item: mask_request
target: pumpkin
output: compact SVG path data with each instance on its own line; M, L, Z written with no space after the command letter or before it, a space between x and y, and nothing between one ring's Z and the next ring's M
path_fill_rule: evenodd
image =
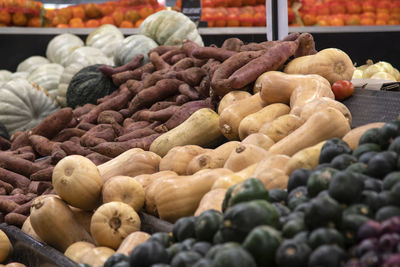
M184 146L178 146L173 148L161 159L160 164L160 168L159 166L160 171L164 171L168 170L173 171L179 175L193 174L187 172L188 165L191 160L199 155L203 154L207 151L200 146L194 145L186 145Z
M55 63L49 63L47 64L43 64L37 67L28 75L27 80L28 80L37 84L48 91L48 92L52 97L56 98L58 92L57 92L60 79L64 69L62 65Z
M140 34L135 34L137 35L132 35L125 38L120 44L115 51L114 56L114 64L118 66L124 65L130 61L138 55L143 55L144 57L142 63L147 63L149 60L148 56L148 52L152 49L158 46L156 42L152 39L144 35Z
M76 49L80 47L84 46L84 42L77 36L69 33L64 33L54 37L48 44L46 50L46 56L51 62L60 64L64 66L65 63L71 53Z
M124 39L122 32L115 26L110 24L106 24L99 27L88 35L86 39L86 45L92 47L98 48L108 57L112 58L114 55L116 49Z
M67 106L74 108L78 106L82 106L87 103L96 104L97 99L101 98L111 93L117 89L113 82L111 78L105 75L99 70L100 64L85 67L76 73L72 78L69 84L67 89L66 96Z
M91 224L91 234L97 245L111 247L109 248L117 249L120 245L125 237L126 237L131 233L140 230L141 224L139 216L131 206L125 203L116 201L102 204L95 212L92 217Z
M29 74L30 73L25 71L23 72L16 72L12 73L9 79L10 80L23 79L27 79L27 78Z
M40 87L24 79L17 79L15 80L11 80L0 87L0 121L7 129L10 135L17 131L23 131L32 128L40 123L40 121L47 117L58 109L56 102L48 96L47 91Z
M54 168L52 178L52 184L57 194L70 205L85 210L91 210L98 206L100 198L101 189L103 184L103 180L99 171L93 162L85 157L78 155L71 155L60 160Z
M313 55L304 56L296 58L292 60L288 63L284 69L284 72L290 74L317 74L325 78L332 84L339 80L351 80L354 72L355 68L349 56L343 51L339 49L335 48L328 48L324 49Z
M135 248L137 246L144 242L151 237L151 235L145 232L139 231L137 231L130 234L126 237L124 239L116 251L116 253L120 253L129 256L131 253Z
M83 241L79 241L72 244L68 247L64 253L65 256L74 261L78 263L80 263L83 256L87 254L91 249L95 248L95 245L91 243Z
M13 73L7 70L0 70L0 84L2 84L10 80L12 74Z
M147 36L156 41L160 45L177 45L181 44L183 40L187 39L193 41L199 45L203 47L203 42L196 25L190 18L179 12L171 10L164 10L155 13L147 17L141 24L139 28L139 33Z
M86 253L88 254L83 255L81 259L81 263L86 264L90 266L103 266L107 259L112 256L115 252L114 250L108 247L100 246L101 247L97 247L93 248Z
M37 56L31 56L27 58L18 64L16 71L19 72L27 72L29 73L36 69L38 67L44 64L49 64L50 62L50 60L42 56L39 56L35 55Z
M12 245L6 234L1 230L0 231L0 263L4 262L8 257L12 251Z
M108 180L104 183L102 191L102 195L103 203L106 203L114 201L118 201L123 202L131 206L137 213L143 207L145 198L145 194L144 190L142 186L138 181L131 177L127 176L114 176Z

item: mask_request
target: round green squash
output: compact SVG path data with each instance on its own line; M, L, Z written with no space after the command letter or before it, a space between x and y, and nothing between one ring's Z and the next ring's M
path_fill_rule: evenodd
M111 78L105 75L99 70L100 64L96 64L94 65L88 66L82 69L74 75L68 87L66 95L67 101L67 106L74 108L89 103L96 104L97 99L101 98L111 93L117 89L113 82Z

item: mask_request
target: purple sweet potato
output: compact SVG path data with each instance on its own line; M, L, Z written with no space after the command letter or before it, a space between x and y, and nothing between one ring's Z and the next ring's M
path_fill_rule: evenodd
M111 160L111 158L104 155L100 154L96 152L93 152L88 155L85 157L91 160L95 165L100 165L110 160Z
M187 95L181 94L174 96L174 100L179 106L184 104L190 101L190 99Z
M53 149L51 156L51 158L50 158L53 165L55 165L62 159L67 156L66 152L61 148L61 145L56 145Z
M125 88L129 90L129 91L135 95L143 89L144 89L143 83L142 81L138 81L133 79L131 79L127 81L120 87L122 91Z
M177 73L177 78L183 81L189 85L191 86L195 86L199 85L203 77L207 75L207 71L201 68L197 67L193 67Z
M59 132L52 140L52 141L57 142L62 142L68 140L72 137L75 136L80 137L86 133L86 131L78 128L66 128Z
M135 113L132 118L137 120L138 121L159 121L164 122L168 120L179 108L180 107L176 105L172 105L164 109L156 111L145 110L141 110Z
M81 117L82 115L87 114L90 110L96 106L96 105L89 103L88 103L84 105L76 108L73 111L73 116L77 118Z
M149 110L150 111L156 111L164 109L170 107L168 106L176 105L178 104L174 101L159 101L161 102L157 102L150 107Z
M101 98L97 99L96 103L99 104L100 104L111 98L112 98L119 94L121 90L121 86L116 90L112 92L112 93Z
M111 124L116 123L121 124L123 121L123 117L119 112L112 110L107 110L100 113L97 119L97 123L100 124Z
M50 141L50 140L45 137L37 135L31 135L29 138L34 149L36 153L37 153L41 156L47 156L51 155L52 151L54 147L55 146L59 144L59 142Z
M30 182L30 180L24 176L14 172L7 170L4 168L0 168L0 180L2 180L2 181L12 185L15 188L20 188L23 190L25 190L28 186Z
M67 108L63 108L55 112L43 120L35 127L31 130L29 132L30 135L38 135L43 136L49 139L53 138L55 136L62 130L67 127L66 126L71 120L73 116L72 109L68 107Z
M66 141L62 143L61 143L60 147L64 150L67 155L80 155L85 156L91 153L91 151L87 148L75 143L71 141Z
M144 76L146 77L142 77L143 88L147 88L151 86L153 86L159 81L163 79L164 79L164 75L160 73L154 72L154 73L146 75Z
M310 33L301 33L298 37L299 45L294 55L295 58L303 56L312 55L317 53L316 49L315 48L315 43L313 37Z
M82 122L77 125L77 129L83 130L85 132L82 135L92 128L96 126L95 124L86 122Z
M0 150L7 150L11 148L11 142L8 140L0 136Z
M194 59L189 57L185 57L187 58L184 58L179 61L172 66L171 69L175 71L181 71L189 68L194 67Z
M133 119L129 118L125 119L128 120L132 120L132 122L130 122L124 123L124 132L126 133L137 130L138 129L146 127L151 124L149 121L133 121Z
M34 173L30 176L30 180L33 181L52 181L52 175L54 167L55 166L50 166L50 167L43 169L40 170Z
M124 83L128 80L132 79L139 80L141 77L143 73L150 73L155 71L155 66L150 62L134 70L130 71L126 71L112 75L112 79L114 84L117 86L119 86Z
M20 158L15 157L11 157L7 154L3 152L0 152L0 167L8 170L14 172L18 173L27 177L28 177L33 173L39 170L40 166L39 165L32 162L31 161ZM0 174L0 178L1 180L1 176Z
M27 216L25 215L20 214L16 213L8 213L5 217L4 219L7 224L16 226L17 227L21 228L23 224L27 218Z
M192 52L192 56L196 58L203 59L208 59L212 58L222 62L229 58L230 57L236 54L238 52L234 51L228 50L224 48L212 47L198 47Z
M181 54L177 54L173 56L172 56L169 63L173 65L174 64L178 62L186 57L186 54L184 53L179 53Z
M32 145L30 143L28 131L23 131L25 132L17 132L12 135L10 140L11 142L11 150L15 150L22 147L28 146Z
M221 62L214 59L209 59L206 64L204 64L201 68L207 71L210 80L211 79L212 79L214 74L217 69L221 64Z
M243 41L238 38L227 38L223 43L221 47L222 48L227 50L239 52L240 48L243 44Z
M206 98L210 96L210 77L206 75L207 76L204 76L199 85L200 86L195 86L194 89L199 93L201 98Z
M87 132L81 137L81 145L87 147L91 147L95 146L100 143L107 141L111 141L115 139L115 134L114 130L112 126L108 124L99 124L91 129Z
M160 55L156 52L151 52L149 55L149 59L150 61L155 67L157 71L160 70L169 69L172 67L166 62L165 62L163 58L159 56Z
M198 100L200 97L200 95L198 91L193 88L188 84L184 83L179 86L179 92L184 95L188 96L191 100Z
M139 67L144 57L144 56L140 54L138 55L125 64L121 66L117 67L107 66L109 65L103 65L99 68L102 73L108 76L112 76L113 75L121 72L135 69Z
M175 50L180 49L181 46L179 45L162 45L157 47L156 47L150 50L149 53L156 52L160 55L162 55L170 51L174 51Z
M154 128L159 125L160 125L160 122L154 122L148 126L147 127L138 129L134 131L130 132L115 139L116 142L122 142L127 141L132 139L136 139L151 135L151 134L155 134Z
M14 188L11 184L8 183L1 180L0 181L0 187L4 188L6 192L6 194L10 194Z

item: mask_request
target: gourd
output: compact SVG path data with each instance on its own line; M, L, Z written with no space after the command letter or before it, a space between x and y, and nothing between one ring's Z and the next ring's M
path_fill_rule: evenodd
M46 56L51 62L60 64L64 66L67 60L69 55L76 49L80 47L84 46L84 42L77 36L69 33L64 33L59 35L58 35L51 40L48 44L46 50Z
M291 114L286 114L281 116L280 116L272 121L264 124L260 127L259 133L260 133L264 134L270 138L275 142L277 142L287 136L298 128L303 124L305 120L295 115Z
M194 145L186 145L184 146L178 146L173 148L161 159L160 164L160 168L159 166L160 171L171 170L180 175L193 174L191 173L187 173L188 164L192 161L191 160L199 155L203 154L207 151L200 146Z
M65 256L74 261L78 263L80 263L82 259L82 257L88 253L91 249L95 248L95 245L91 243L83 241L79 241L72 244L68 247L64 253Z
M98 206L100 199L101 189L103 184L103 180L99 171L93 162L85 157L78 155L71 155L60 160L54 168L52 178L52 183L55 190L58 195L69 204L75 207L85 210L92 210Z
M164 10L153 14L147 17L139 27L139 33L147 36L156 41L160 45L177 45L182 44L182 41L186 39L193 41L199 45L203 47L203 42L201 37L198 31L195 23L182 13L170 10Z
M216 179L221 176L232 172L224 168L219 168L217 169L208 169L202 170L191 176L179 177L171 178L163 180L156 186L155 201L158 213L161 219L166 220L170 222L174 222L181 217L193 215L197 208L202 198L211 188Z
M49 59L46 58L41 56L32 56L27 58L18 64L16 71L19 72L27 72L29 73L36 69L38 67L45 64L49 64L50 63Z
M0 231L0 263L4 262L8 257L11 253L13 248L12 249L12 245L9 239L5 233L1 230Z
M224 109L235 102L242 99L246 98L251 97L251 94L249 92L245 91L230 91L230 92L224 95L220 101L218 105L218 114L221 114Z
M0 106L2 107L0 110L0 121L7 129L10 135L17 131L22 131L30 129L36 126L45 118L57 110L58 106L54 100L48 96L46 90L24 79L17 79L15 80L11 80L0 87Z
M22 231L31 237L40 242L44 243L44 242L37 234L34 230L31 224L30 220L30 216L28 216L23 224L21 228Z
M135 248L137 246L143 243L148 239L152 236L151 235L145 232L140 231L136 231L136 232L131 233L126 237L124 239L116 251L116 253L120 253L129 256L131 253Z
M127 204L133 208L137 213L143 207L145 198L145 193L143 188L141 184L137 181L131 177L127 176L114 176L106 181L103 186L102 193L103 204L114 201L119 201Z
M194 214L194 216L198 216L204 212L208 210L214 210L222 212L222 203L225 197L225 196L227 189L223 188L219 188L208 191L204 196L203 196L199 204L199 205Z
M287 163L285 168L285 172L287 175L291 175L291 173L297 169L309 169L311 170L318 166L320 153L323 145L324 145L326 141L322 141L317 144L303 149L299 151L292 156Z
M285 104L279 103L275 103L269 105L254 113L248 115L240 122L239 127L239 138L242 140L246 138L250 134L259 132L259 131L263 124L271 122L277 118L290 112L290 107Z
M162 157L166 155L170 149L176 146L191 145L196 145L204 147L214 143L217 140L221 139L222 135L218 127L219 119L218 114L211 109L207 108L202 108L193 113L190 117L178 126L156 138L152 143L150 147L150 151L154 152Z
M47 195L46 197L40 198L36 198L32 203L31 213L30 216L31 224L34 230L44 242L62 252L63 252L72 244L78 241L85 241L93 243L93 239L77 221L65 202L58 197Z
M93 212L80 209L69 205L69 207L78 223L80 223L84 228L87 232L90 232L90 223Z
M160 171L153 174L144 174L135 176L134 179L138 181L142 186L146 193L148 187L157 179L164 176L171 175L176 175L178 174L172 171Z
M90 230L91 234L97 245L111 247L109 248L117 249L120 245L124 238L133 232L140 230L141 222L139 216L131 206L122 202L115 201L101 205L95 212L92 217Z
M103 246L99 246L91 249L81 258L81 263L90 265L91 266L103 266L107 259L112 256L115 252L114 250L108 247Z
M266 150L270 150L269 149L275 142L268 136L260 132L258 133L254 133L249 135L244 139L240 142L243 144L252 144L260 147Z
M268 156L270 154L266 150L257 146L250 144L245 145L241 144L241 145L235 148L231 153L225 162L224 167L231 170L235 172L242 170L251 165L259 162Z
M340 102L330 98L326 97L322 97L313 100L309 102L304 106L303 107L300 116L303 120L307 120L311 115L320 110L323 108L330 107L334 108L340 111L345 117L347 119L350 126L352 125L352 116L349 109L346 106Z
M274 189L286 189L288 183L289 177L285 172L284 170L276 168L270 168L261 172L256 176L255 177L261 180L265 187L265 188L269 190Z
M153 39L141 34L135 34L125 38L116 49L114 55L114 65L119 66L126 64L138 55L142 55L144 56L143 60L143 64L149 62L148 53L150 50L158 46L158 45Z
M92 47L100 49L107 57L112 58L114 55L116 49L124 39L122 32L115 26L110 24L104 24L89 34L86 39L86 45Z
M10 71L6 70L0 70L0 86L2 85L11 79L12 73Z
M60 79L64 69L62 65L55 63L50 63L46 64L42 64L31 71L26 79L37 84L41 87L47 90L50 95L55 99L58 93L57 91Z
M282 155L278 154L276 155L272 155L264 159L258 163L256 168L252 174L251 176L253 177L257 177L263 172L271 168L275 168L283 170L285 170L285 168L290 159L290 157L286 155Z
M198 155L192 158L191 160L187 165L186 174L193 174L202 169L210 169L221 168L224 166L225 162L229 156L232 151L241 144L237 141L229 141L212 150L206 152Z
M160 162L161 158L156 154L148 151L144 151L139 148L133 148L126 151L113 159L106 162L98 166L97 167L105 183L110 177L121 175L134 177L141 174L150 174L158 172ZM136 164L132 164L133 161Z
M223 188L228 189L232 186L242 182L250 178L253 173L257 167L258 163L255 163L237 172L232 172L231 174L223 175L225 176L220 176L214 183L212 187L212 190L219 188Z
M349 56L343 51L339 49L335 48L328 48L322 50L315 54L296 58L289 62L284 69L284 72L290 74L316 74L320 75L328 80L332 84L339 80L351 80L354 72L355 68Z
M74 75L69 83L67 90L66 95L67 106L74 108L78 106L82 106L87 103L96 104L98 99L110 94L118 88L113 83L111 78L105 75L99 70L100 64L96 64L85 67L80 70Z
M268 152L271 154L283 154L291 156L302 149L316 144L322 141L335 137L342 137L351 130L348 122L341 112L333 108L329 107L320 111L319 111L314 114L301 126L293 132L273 145Z
M248 115L256 112L260 110L265 106L263 102L260 97L259 92L251 97L239 100L225 108L220 115L219 120L219 126L220 130L224 136L230 140L239 140L239 126L241 121Z
M356 149L358 146L360 138L367 130L374 128L381 128L386 123L382 122L376 122L372 123L369 123L352 129L342 138L349 146L352 150Z

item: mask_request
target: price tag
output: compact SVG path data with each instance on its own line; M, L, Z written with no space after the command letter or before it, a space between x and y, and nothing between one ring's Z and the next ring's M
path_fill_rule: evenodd
M201 18L201 0L184 0L186 1L182 1L182 13L190 18L193 22L198 23L200 23L199 22Z

